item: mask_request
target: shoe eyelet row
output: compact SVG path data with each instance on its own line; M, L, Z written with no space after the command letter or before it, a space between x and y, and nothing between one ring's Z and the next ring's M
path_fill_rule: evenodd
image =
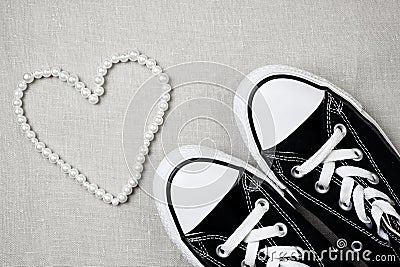
M222 247L222 245L218 245L220 246L217 246L216 251L216 253L219 257L224 258L228 257L229 255L230 254L226 252Z
M343 202L339 200L339 205L343 210L347 211L351 210L353 205L352 206L352 202L347 203L349 204Z
M344 136L347 134L347 130L345 126L344 125L339 123L340 124L336 124L334 127L334 131L339 130L343 135Z
M291 175L295 178L302 178L303 176L303 175L298 169L299 166L297 165L295 166L291 169Z
M276 223L275 226L277 227L280 234L279 237L284 237L287 233L287 228L285 224L281 223Z
M327 193L329 191L330 187L328 186L326 187L322 185L317 181L315 184L315 189L318 193L323 194Z
M352 159L355 161L361 161L363 158L363 154L361 150L357 148L353 148L354 153L356 154L357 158Z
M265 209L266 210L270 209L269 208L269 202L266 200L262 198L258 199L255 203L255 206L259 206Z
M368 179L368 180L371 184L375 185L379 183L379 178L376 174L372 173L372 175L371 173L372 179Z

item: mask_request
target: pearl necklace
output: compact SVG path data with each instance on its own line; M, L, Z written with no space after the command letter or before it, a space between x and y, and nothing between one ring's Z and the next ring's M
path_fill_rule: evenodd
M23 74L23 80L18 83L17 89L14 90L14 98L13 102L14 112L17 117L17 122L24 136L31 141L37 151L52 164L56 164L62 172L66 174L98 199L102 199L104 203L116 206L127 201L134 188L137 187L143 170L143 165L148 154L151 142L154 138L154 134L158 132L159 128L163 123L164 112L168 109L168 103L170 96L171 87L169 83L169 76L163 72L162 68L158 66L155 60L149 58L145 55L140 53L136 48L128 52L111 56L111 59L106 59L103 63L97 70L97 74L94 79L95 87L93 90L87 88L85 84L81 82L76 74L70 73L57 67L48 67L29 73ZM122 192L115 197L104 189L95 184L88 181L87 177L62 159L45 144L39 140L29 124L27 119L24 115L23 104L22 99L24 95L24 90L36 79L56 77L70 86L75 88L90 104L97 104L100 97L104 94L104 90L103 86L107 72L113 65L120 62L124 63L129 61L136 62L140 65L145 66L151 71L153 75L157 75L157 79L160 84L162 90L162 94L158 102L158 109L156 115L148 126L147 130L144 134L144 140L136 157L133 174L128 180L127 184L122 188Z

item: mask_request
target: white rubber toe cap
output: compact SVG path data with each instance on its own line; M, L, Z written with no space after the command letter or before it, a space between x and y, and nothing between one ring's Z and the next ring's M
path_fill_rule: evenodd
M240 106L236 111L248 114L246 110L247 106L251 107L252 112L251 117L252 122L262 149L268 149L275 146L284 140L293 132L320 106L325 94L324 90L318 89L304 82L288 78L282 78L283 71L280 72L278 66L268 66L254 70L248 75L246 79L240 84L235 99L235 106ZM268 77L271 77L264 83L253 93L253 88L261 81ZM278 73L280 78L270 78L273 77L278 77ZM241 120L247 120L246 117Z

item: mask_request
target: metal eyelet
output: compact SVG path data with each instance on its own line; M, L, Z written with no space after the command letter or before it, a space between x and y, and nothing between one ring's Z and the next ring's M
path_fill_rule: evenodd
M351 249L356 252L361 251L363 247L362 243L359 241L353 241L351 244Z
M367 227L367 228L372 229L373 225L372 221L370 217L366 217L369 219L366 221L364 221L364 222Z
M368 180L370 183L375 185L379 183L379 178L375 173L371 173L372 179L368 179Z
M347 133L347 130L345 126L344 125L339 123L340 124L336 124L334 127L334 131L336 130L340 130L342 133L344 137Z
M287 228L285 224L281 223L276 223L275 226L278 227L278 230L280 234L279 237L282 237L286 235L287 233Z
M304 175L300 173L297 168L300 166L297 165L295 166L291 169L291 175L296 178L302 178L303 176Z
M339 200L339 205L343 210L348 211L352 209L352 204L350 201L349 204L344 203Z
M266 248L259 250L257 254L257 258L261 261L263 261L267 259L267 252L264 251L268 249Z
M243 261L242 259L241 266L242 267L253 267L251 266L246 264L244 259Z
M355 161L361 161L363 158L363 154L361 150L357 148L353 148L354 153L356 154L357 158L352 159Z
M269 208L269 202L266 200L262 198L258 199L255 203L255 206L260 206L266 210L270 209Z
M219 257L224 258L225 258L229 256L229 252L228 254L225 250L222 249L222 244L218 246L217 245L216 252L216 253Z
M323 185L319 184L318 180L315 184L315 189L318 193L323 194L324 194L328 192L330 188L329 186L325 187Z

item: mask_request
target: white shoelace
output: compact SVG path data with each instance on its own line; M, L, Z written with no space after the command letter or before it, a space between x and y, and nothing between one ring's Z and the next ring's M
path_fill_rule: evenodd
M316 192L325 193L329 191L329 186L334 173L340 176L342 179L339 202L340 207L345 210L350 210L354 202L354 207L357 215L361 222L365 223L366 225L371 226L372 222L366 213L365 200L371 201L371 216L376 225L379 236L387 240L389 236L382 230L381 223L385 215L391 215L400 221L400 216L393 207L394 202L384 193L371 187L364 187L355 183L354 177L365 179L372 184L380 183L377 175L369 171L362 168L351 166L341 166L335 169L335 161L352 160L357 161L361 160L363 155L361 151L357 148L351 149L335 149L336 145L345 137L347 131L344 125L338 123L334 128L334 133L318 151L301 165L295 166L292 170L292 175L298 179L309 173L322 163L322 170L319 179L315 185Z
M266 247L258 251L259 241L269 238L276 237L282 237L286 235L287 231L287 227L282 223L278 223L273 226L270 226L254 229L255 225L260 221L263 216L269 209L269 203L264 199L260 199L256 202L255 207L252 211L242 223L226 241L226 242L216 248L217 255L224 258L229 256L232 251L243 241L247 244L245 258L242 262L241 267L254 266L257 256L265 260L268 256L267 267L290 266L308 266L306 265L292 260L294 259L298 259L303 255L303 251L300 247L292 246L276 246Z

